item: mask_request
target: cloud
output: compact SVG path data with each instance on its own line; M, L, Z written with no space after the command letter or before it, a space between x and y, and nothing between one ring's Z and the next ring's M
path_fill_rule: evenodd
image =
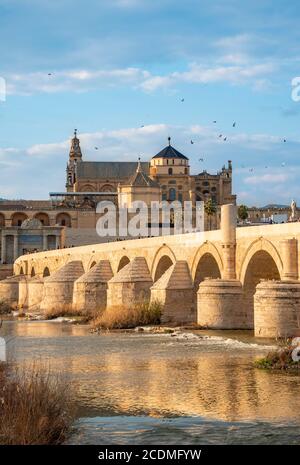
M206 67L195 63L190 66L188 70L183 72L174 72L165 76L151 76L143 81L141 84L141 88L146 91L154 91L161 87L165 87L182 83L197 84L220 83L228 83L236 85L240 85L250 83L258 89L264 82L264 89L268 81L264 77L273 74L277 67L272 63L236 65Z
M64 71L40 72L24 74L12 74L6 76L7 88L7 94L13 94L30 95L38 93L74 92L87 91L99 88L105 86L135 85L145 79L149 77L150 73L141 69L129 67L130 68L106 70L88 70L84 69Z
M191 84L226 83L237 85L250 84L257 89L265 89L270 81L266 78L276 70L276 66L272 63L252 64L229 64L211 67L195 63L191 63L186 71L180 72L176 71L165 75L153 75L147 70L135 67L97 70L83 69L77 69L60 71L25 73L27 74L9 74L5 76L8 94L30 95L38 93L79 92L89 91L108 86L129 86L133 88L139 88L146 92L152 92L162 88L170 88L182 83Z
M263 174L265 175L261 175L250 177L245 178L244 182L247 184L255 185L259 185L259 184L263 186L265 183L272 184L280 183L284 183L290 179L290 176L287 174Z

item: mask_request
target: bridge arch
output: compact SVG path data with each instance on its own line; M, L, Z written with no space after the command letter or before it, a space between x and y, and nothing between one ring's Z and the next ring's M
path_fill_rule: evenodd
M50 271L48 267L45 267L43 271L43 277L49 277L50 275Z
M206 277L210 277L216 279L221 277L223 268L223 264L222 259L216 247L212 243L208 242L200 246L194 258L192 266L192 276L194 283L194 292L197 293L200 284Z
M174 253L173 252L168 246L164 245L163 246L159 248L154 257L152 264L151 271L151 275L154 282L156 282L166 271L166 270L176 262L176 258Z
M273 279L280 280L282 272L282 261L276 249L272 243L264 239L260 239L251 244L247 251L241 267L240 279L243 285L244 297L244 303L247 313L248 328L254 328L254 296L257 284L263 279Z
M93 268L96 264L96 262L94 259L91 264L90 264L88 268L89 268L89 270Z
M30 276L33 277L34 277L36 273L35 274L35 269L32 265Z
M268 240L263 238L259 238L253 242L248 248L243 258L240 271L239 278L242 284L244 284L245 280L246 273L250 262L252 258L257 252L262 251L268 253L275 263L280 276L281 276L283 269L283 264L280 256L275 246Z
M129 263L130 263L130 259L126 256L123 256L120 260L118 265L117 272L118 272L123 268Z

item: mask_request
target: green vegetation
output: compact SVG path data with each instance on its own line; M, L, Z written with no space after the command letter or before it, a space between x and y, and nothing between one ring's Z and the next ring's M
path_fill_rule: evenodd
M150 304L145 303L129 307L118 306L108 308L95 320L94 325L96 328L113 329L125 329L134 328L137 326L147 325L151 324L155 325L160 323L161 313L162 310L160 302L154 302Z
M245 221L248 217L249 216L248 213L248 207L245 205L240 205L238 208L238 215L239 219L242 219L240 220Z
M50 445L63 443L70 432L73 421L73 408L69 397L70 393L62 379L52 374L49 370L34 364L21 370L13 365L0 363L0 445Z
M211 220L212 216L216 213L217 209L216 205L213 202L211 198L205 202L204 207L205 212L209 219L209 230L211 230Z
M295 362L292 357L292 352L296 348L289 343L283 347L282 347L277 350L270 352L264 357L255 361L255 366L259 368L273 370L284 370L295 371L300 372L300 362Z

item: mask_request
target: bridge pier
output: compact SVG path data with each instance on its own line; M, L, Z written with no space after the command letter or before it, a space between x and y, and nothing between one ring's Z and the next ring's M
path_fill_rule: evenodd
M179 323L177 324L196 322L196 313L193 307L193 297L194 293L193 288L193 283L187 262L183 260L180 260L173 264L151 288L151 302L159 302L162 306L162 323Z
M35 277L25 279L19 282L19 295L18 306L20 311L34 311L39 309L39 306L43 298L44 283L44 279L39 276L33 276Z
M98 264L94 265L89 271L76 280L74 284L73 303L73 311L80 313L94 314L104 311L107 305L107 294L108 282L113 276L112 269L109 260L101 260Z
M26 276L22 274L23 275L18 275L12 276L0 281L0 302L2 301L8 305L13 308L17 308L19 299L19 283L26 280Z
M76 260L68 263L53 274L44 280L44 295L41 303L40 308L44 313L49 313L53 312L55 314L61 312L71 312L72 310L74 282L84 273L84 269L81 260Z
M243 301L243 291L241 283L237 280L212 279L207 278L200 283L199 289L197 295L197 323L201 326L213 329L244 329L248 328L247 315Z
M149 302L150 298L150 289L153 283L145 257L136 257L119 271L108 283L107 300L107 307L112 307L117 306L128 307L145 302Z
M259 283L256 288L256 292L254 296L254 325L256 337L268 337L272 338L281 337L292 337L300 335L300 283L297 281L287 281L265 280Z

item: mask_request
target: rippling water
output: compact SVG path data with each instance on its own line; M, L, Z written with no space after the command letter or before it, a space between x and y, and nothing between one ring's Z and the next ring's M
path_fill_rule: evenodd
M5 334L16 335L15 356L18 361L37 359L49 362L53 370L65 373L67 383L72 383L79 409L79 416L71 443L94 444L205 444L244 443L300 444L300 376L283 373L272 373L253 368L253 361L267 352L272 347L273 341L254 340L250 332L205 332L201 331L176 335L131 332L125 333L105 333L99 336L90 334L87 326L65 324L53 322L27 322L6 321L2 330Z

